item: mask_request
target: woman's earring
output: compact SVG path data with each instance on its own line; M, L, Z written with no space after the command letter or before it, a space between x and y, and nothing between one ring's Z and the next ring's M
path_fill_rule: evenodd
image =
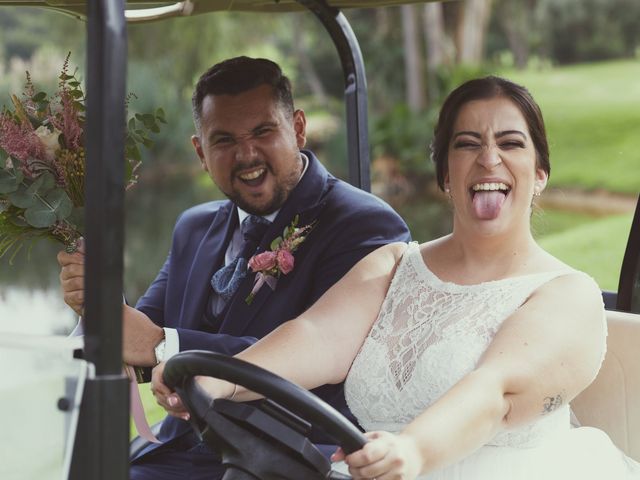
M539 197L541 194L541 192L537 189L534 190L534 195L535 197Z

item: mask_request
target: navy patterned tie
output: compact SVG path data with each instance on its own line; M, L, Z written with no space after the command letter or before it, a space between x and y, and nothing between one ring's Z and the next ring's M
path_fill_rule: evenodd
M256 249L270 224L270 222L261 217L253 215L249 215L242 222L241 229L243 240L239 255L229 264L216 271L211 280L211 284L213 289L222 299L225 303L229 301L246 275L247 271L247 266L249 257L254 254Z

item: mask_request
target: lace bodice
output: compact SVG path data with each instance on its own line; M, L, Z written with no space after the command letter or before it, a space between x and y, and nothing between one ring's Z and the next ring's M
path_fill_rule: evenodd
M399 264L378 317L354 361L345 383L345 393L349 407L365 430L384 430L397 432L433 403L474 368L505 319L517 310L539 286L559 276L577 271L568 269L516 277L473 285L459 285L442 281L431 272L423 261L417 243L410 243ZM566 406L532 424L498 434L489 444L496 445L527 446L536 444L548 432L569 428L569 407Z

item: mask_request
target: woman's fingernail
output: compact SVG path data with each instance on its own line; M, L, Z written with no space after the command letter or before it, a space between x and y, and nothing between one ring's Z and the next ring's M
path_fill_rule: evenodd
M173 396L169 396L167 400L169 405L172 407L175 407L177 404L178 403L176 398Z
M182 419L186 421L188 421L190 417L191 416L187 413L183 415L182 414Z

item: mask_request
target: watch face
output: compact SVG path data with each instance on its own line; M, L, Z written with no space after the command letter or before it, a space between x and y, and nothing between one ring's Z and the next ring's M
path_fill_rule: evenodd
M156 358L156 364L157 364L164 360L164 353L166 341L165 339L162 339L154 349L154 353Z

